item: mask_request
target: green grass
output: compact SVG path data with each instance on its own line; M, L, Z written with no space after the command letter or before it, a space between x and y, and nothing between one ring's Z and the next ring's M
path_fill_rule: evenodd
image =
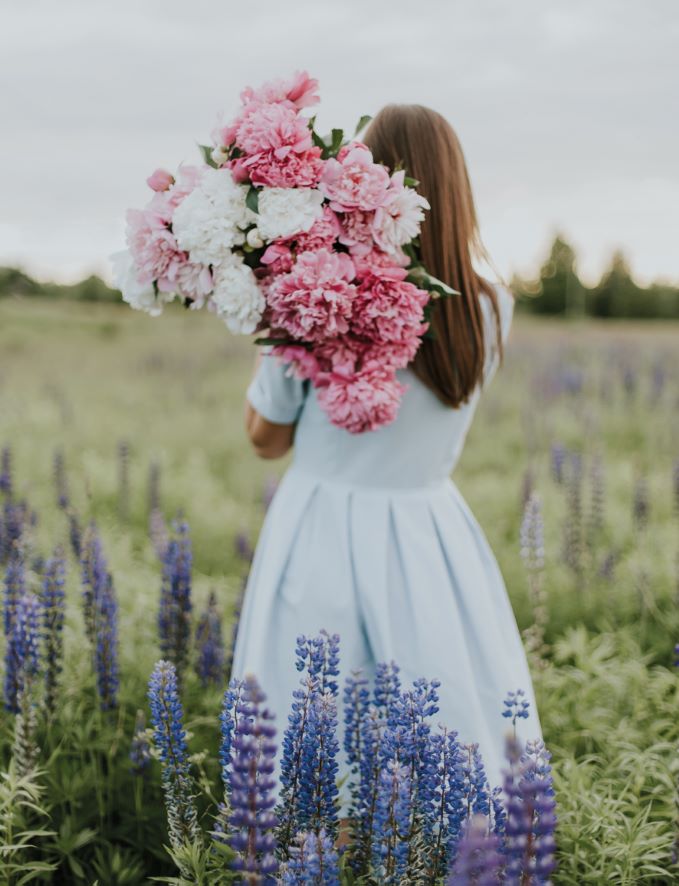
M531 623L530 598L517 542L526 483L540 492L545 516L549 658L534 678L546 744L552 749L559 818L559 866L554 883L671 883L678 874L670 859L675 830L674 787L679 771L679 678L672 668L673 646L679 638L678 589L679 521L672 492L672 465L679 456L679 357L676 353L677 325L594 324L570 325L519 318L503 368L482 400L455 479L482 526L501 566L521 629ZM44 554L68 538L65 516L56 506L52 476L54 451L64 450L72 502L83 520L97 519L121 603L121 709L111 720L97 712L82 627L77 566L72 561L67 581L69 601L63 698L57 722L42 733L41 802L51 814L36 825L56 834L41 838L41 857L59 870L43 882L142 883L149 876L173 873L162 844L166 841L157 776L139 787L128 773L127 754L136 708L145 706L146 681L158 654L155 631L160 569L147 537L147 483L150 462L160 464L162 507L169 517L182 510L191 525L194 544L196 609L201 609L212 587L228 620L243 577L233 538L242 529L255 536L262 517L261 492L269 476L281 474L285 464L257 461L248 448L242 422L243 395L254 358L252 345L230 335L214 317L172 310L157 320L114 306L5 300L0 303L0 441L14 448L17 489L40 515L34 537L35 551ZM561 558L568 497L550 475L550 448L555 441L582 453L584 468L582 570L573 572ZM186 687L191 746L204 770L202 809L209 810L208 784L217 792L216 727L220 690L203 691L195 680ZM598 451L605 465L605 522L600 532L588 532L591 459ZM130 516L120 519L117 446L121 440L130 442ZM549 385L566 366L583 373L583 390L575 394L550 394ZM634 486L642 475L649 484L649 524L635 527L633 512ZM5 769L9 758L11 718L4 713L1 749ZM609 552L617 554L612 581L597 574ZM637 388L630 395L622 382L632 369ZM652 392L661 367L666 379L659 395Z

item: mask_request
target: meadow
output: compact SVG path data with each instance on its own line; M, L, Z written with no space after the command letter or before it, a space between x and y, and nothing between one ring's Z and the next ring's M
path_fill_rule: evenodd
M38 515L28 533L31 557L48 557L58 543L68 551L64 659L55 714L38 724L39 774L25 789L29 807L10 817L22 791L10 766L15 715L2 711L0 738L3 882L19 883L31 860L38 883L136 884L177 874L164 846L168 840L157 761L143 777L134 775L128 758L138 710L147 712L146 687L160 652L156 635L162 571L148 531L151 505L156 504L168 522L179 515L190 527L193 550L193 628L213 592L227 643L247 566L247 543L254 545L271 489L286 463L258 461L248 448L242 422L243 395L252 367L254 349L211 317L172 310L155 320L117 306L5 299L0 304L0 445L11 448L14 492ZM676 783L679 776L679 675L673 663L679 624L679 326L669 323L569 323L518 317L503 368L483 398L455 479L497 556L521 630L543 630L545 648L530 654L546 747L551 751L558 820L556 884L659 884L676 882L679 869L672 859L677 830ZM80 566L70 546L69 512L84 526L95 520L117 594L120 686L115 710L101 711L82 615ZM200 789L199 814L207 819L220 799L217 719L226 680L206 686L188 669L183 694L193 773ZM527 561L528 537L540 532L544 523L544 553ZM14 839L24 817L25 828L42 830L25 849ZM54 458L67 495L68 507L59 507ZM39 565L27 571L28 586L40 589Z

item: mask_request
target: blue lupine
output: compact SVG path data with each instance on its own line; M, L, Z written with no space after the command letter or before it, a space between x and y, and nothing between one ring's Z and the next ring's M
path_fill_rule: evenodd
M217 608L215 591L211 591L206 608L199 619L196 631L196 641L197 655L195 668L203 686L207 686L209 683L218 684L222 682L225 670L225 653L222 632L221 620Z
M82 549L83 545L82 532L77 515L70 509L68 513L69 531L69 540L74 556L80 560L82 555Z
M177 527L175 537L169 542L163 562L163 573L158 621L161 652L165 658L174 663L180 683L188 660L191 631L191 620L192 604L191 595L192 573L192 550L188 525L184 522Z
M526 568L529 572L536 572L544 568L544 529L540 496L534 492L529 496L524 509L520 530L520 553Z
M55 485L57 496L57 506L63 510L67 509L69 505L69 499L64 456L63 451L57 450L54 455L54 460L53 464Z
M274 854L275 845L274 830L276 819L273 812L275 779L274 775L276 746L273 740L276 733L272 713L262 705L266 699L255 678L250 676L246 678L237 709L237 717L233 734L230 770L230 814L228 824L228 843L237 854L231 866L241 873L242 879L252 884L273 884L278 867Z
M503 703L504 707L501 715L505 718L512 718L512 724L514 731L514 736L516 736L516 725L517 719L521 718L525 719L529 717L529 703L525 697L525 691L520 688L515 691L509 691Z
M283 886L340 886L338 853L334 847L332 836L322 829L317 833L310 831L302 832L295 838L295 844L291 849L291 857L284 867L280 881Z
M381 884L397 884L403 881L408 869L408 862L413 789L411 781L410 767L393 760L389 760L379 774L371 852L371 863L374 875Z
M138 777L147 774L152 761L151 748L146 727L145 716L143 710L138 710L136 716L134 732L130 745L129 757L130 761L130 767L133 774Z
M374 684L374 702L378 709L382 712L385 717L389 716L393 704L398 700L401 688L398 665L393 661L389 663L377 663Z
M183 710L178 692L176 669L171 662L161 660L156 665L149 681L148 692L154 736L154 743L160 757L162 774L161 778L164 791L170 841L176 851L184 845L198 840L200 833L196 809L193 797L186 738L183 722Z
M27 525L36 521L35 513L30 513L26 502L13 500L8 498L4 501L0 523L0 561L5 562L10 558L14 550L21 547L22 541Z
M42 590L42 616L45 645L45 708L51 714L55 711L59 675L62 671L63 661L63 630L65 615L65 600L64 587L65 561L62 548L56 548L53 557L46 562Z
M486 817L481 814L475 814L466 824L458 847L458 851L453 868L447 881L447 886L496 886L503 881L501 872L504 860L499 837L489 829Z
M506 740L506 755L510 765L505 771L504 788L507 816L505 827L504 853L506 858L505 883L518 883L544 884L549 882L549 876L556 866L554 834L556 823L554 793L549 762L550 754L541 740L527 742L523 753L519 742L509 734Z
M250 564L252 560L254 552L249 539L245 531L239 531L236 536L234 544L236 553L241 561L247 564Z
M12 474L12 454L9 445L4 445L0 453L0 490L7 498L11 497L13 489Z
M489 817L491 829L498 837L503 838L505 832L506 816L506 812L502 796L502 787L499 784L492 789L490 799L490 813Z
M339 638L322 630L318 637L310 639L303 636L298 637L296 648L296 668L308 671L301 681L301 688L294 691L291 714L284 734L281 764L281 784L278 837L280 852L286 858L295 834L306 829L313 819L319 827L318 817L323 813L331 816L325 824L334 829L336 825L336 813L333 808L337 790L330 782L337 770L336 757L340 747L336 737L337 720L336 699L338 690L337 679L339 672Z
M231 769L233 737L243 694L245 690L245 681L233 678L230 682L224 696L220 716L221 738L219 756L221 768L221 775L227 801L230 797L231 787Z
M551 447L551 472L555 482L561 485L564 481L564 470L568 453L565 447L559 443L554 443Z
M102 544L95 524L91 524L87 529L82 540L81 555L82 594L83 610L86 636L94 649L96 645L96 616L97 602L104 593L108 583L109 577L107 565L103 552Z
M344 738L343 745L349 766L354 767L354 774L360 765L362 748L361 733L362 725L367 714L370 702L370 693L368 687L368 680L362 676L361 671L353 671L346 680L343 697L344 703Z
M24 592L18 600L7 642L5 654L4 701L7 711L19 714L21 696L31 679L38 673L40 664L39 653L40 625L40 602L32 592Z
M674 648L674 653L675 657L674 664L675 667L679 667L679 643L677 643Z
M113 710L117 705L117 694L119 683L118 648L118 609L117 598L110 573L104 588L95 602L95 663L97 678L97 687L102 710Z
M463 794L466 807L467 818L478 812L488 816L490 812L490 790L482 757L480 753L478 743L468 743L463 745L464 753L463 757L462 770L464 778Z
M430 808L426 817L426 830L430 835L432 847L431 856L431 871L432 879L442 877L448 869L451 860L454 856L466 814L464 795L465 780L463 767L464 761L464 753L456 731L441 727L439 731L430 735L427 756L432 762L434 769L434 788Z
M19 548L14 548L9 558L5 575L3 605L3 614L4 633L7 637L12 629L17 605L25 590L25 563L23 553Z

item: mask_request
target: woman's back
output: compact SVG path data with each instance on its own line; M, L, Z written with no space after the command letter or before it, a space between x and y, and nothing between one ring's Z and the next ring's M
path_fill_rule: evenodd
M467 403L456 409L446 406L409 368L398 372L399 380L407 387L397 418L389 425L373 432L353 435L331 424L319 405L313 388L307 392L296 430L294 464L295 468L329 480L368 487L407 488L440 485L451 473L459 457L481 393L481 386L477 387ZM486 324L486 346L489 354L485 376L488 382L497 365L495 319L488 296L481 296ZM512 317L513 297L504 287L496 287L502 326L502 338L506 338Z

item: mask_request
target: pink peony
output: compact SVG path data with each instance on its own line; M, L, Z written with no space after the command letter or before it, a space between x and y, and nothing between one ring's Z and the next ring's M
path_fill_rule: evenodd
M355 272L353 262L346 254L333 252L324 248L314 251L301 253L290 273L277 276L267 289L268 303L271 310L271 325L284 329L297 339L309 341L319 341L348 331L353 299L357 289L351 282Z
M313 382L316 378L319 371L319 363L313 351L301 345L281 345L272 347L272 353L279 358L282 363L290 363L293 373L296 377L304 380L309 379Z
M302 252L315 250L325 247L332 250L336 241L341 232L341 228L337 215L328 205L324 205L322 216L315 221L309 230L298 235L295 239L295 247L297 252Z
M146 180L146 182L153 191L160 192L167 191L175 181L174 176L169 172L161 168L157 168Z
M341 219L342 232L339 238L340 242L348 247L351 255L355 257L367 255L374 249L374 241L372 228L375 212L373 211L354 210L342 214Z
M127 242L135 264L138 281L142 283L150 283L157 280L159 290L166 292L174 291L176 287L174 282L178 268L186 259L186 255L179 249L175 238L163 219L150 210L140 210L130 209L127 213Z
M337 159L331 158L326 161L319 187L330 202L330 207L338 211L345 212L357 209L368 211L374 210L384 202L390 182L389 173L383 165L374 163L369 148L359 143L355 143L340 150Z
M429 294L397 276L403 272L402 268L381 268L377 267L372 274L363 278L357 290L352 317L352 328L357 334L378 342L400 343L421 336L427 328L423 320L423 310L429 298Z
M257 89L249 87L243 90L240 97L243 104L258 103L266 104L273 103L289 103L298 109L313 105L319 102L320 98L316 92L318 88L318 80L309 77L308 73L304 71L298 71L288 80L278 79L267 82Z
M172 290L177 290L182 297L189 299L192 303L191 307L196 308L203 307L207 296L211 293L214 284L212 274L208 266L190 261L187 253L183 253L185 260L179 263L175 263L172 268L174 285Z
M287 273L292 269L294 262L294 256L287 240L275 240L266 249L262 255L260 260L263 265L267 266L272 274L278 275Z
M296 187L316 187L322 173L324 162L321 158L320 148L314 147L302 153L290 152L281 159L277 157L275 151L264 152L245 159L239 158L228 163L240 181L249 179L254 184L260 186L289 188Z
M278 104L251 105L239 123L235 140L237 147L247 155L273 152L277 160L283 160L290 152L303 153L309 150L312 146L311 132L306 119L299 116L293 108Z
M371 431L389 424L395 419L405 387L398 382L393 373L380 370L367 373L362 373L351 378L336 377L326 386L318 389L317 398L321 407L326 413L332 423L352 433Z
M392 253L400 251L400 247L414 239L419 233L421 223L424 219L424 211L430 208L428 201L414 189L403 186L404 172L400 170L391 177L391 182L384 203L376 210L373 222L373 233L375 241L380 248L386 252Z
M204 167L199 167L189 165L180 167L173 185L168 190L156 192L147 207L166 222L170 222L174 211L189 193L193 191L202 178Z

